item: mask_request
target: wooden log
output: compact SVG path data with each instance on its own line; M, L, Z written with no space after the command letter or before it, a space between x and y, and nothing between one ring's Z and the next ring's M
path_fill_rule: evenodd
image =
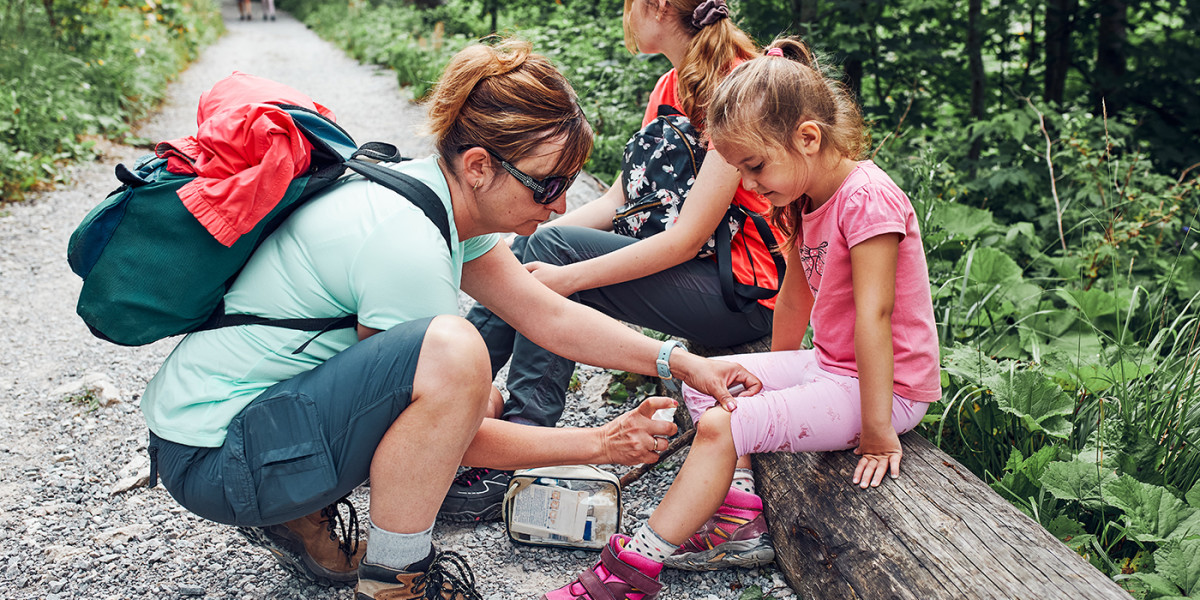
M871 598L932 600L958 598L1048 599L1129 599L1128 593L995 492L964 467L914 432L901 437L905 454L900 478L865 491L850 483L858 458L851 451L816 453L775 453L754 456L757 490L764 500L767 521L777 549L777 563L797 595L831 600Z
M791 587L801 598L919 600L962 599L1087 600L1130 599L1129 593L996 493L962 465L917 434L911 433L901 437L904 453L901 478L887 481L879 487L863 490L850 481L858 459L851 451L814 453L773 453L753 456L757 490L764 501L767 519L777 552L776 562ZM689 343L689 350L707 357L769 351L770 337L733 348L706 348ZM682 432L693 427L686 410L679 410L675 418Z

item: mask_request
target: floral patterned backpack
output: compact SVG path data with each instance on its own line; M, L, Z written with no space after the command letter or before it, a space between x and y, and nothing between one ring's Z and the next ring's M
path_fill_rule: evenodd
M699 134L686 116L670 105L663 104L658 107L658 116L631 137L624 150L620 184L626 201L613 218L614 232L642 240L663 231L675 224L683 204L695 181L706 152ZM749 219L771 252L781 282L785 268L785 262L773 234L762 216L737 204L731 204L721 224L697 254L697 258L716 257L720 270L723 298L728 308L735 312L744 311L757 301L775 296L779 290L743 284L736 281L732 271L731 239L739 233Z

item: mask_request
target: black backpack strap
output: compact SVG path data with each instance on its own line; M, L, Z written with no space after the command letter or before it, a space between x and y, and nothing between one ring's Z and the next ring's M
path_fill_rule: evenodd
M382 142L367 142L358 148L350 158L355 159L361 157L379 161L392 162L398 162L411 160L402 156L396 146Z
M728 224L728 218L724 218L718 227L716 234L716 256L722 296L727 308L734 312L745 312L757 301L773 297L778 294L778 289L743 284L735 280L732 268L732 258L731 235ZM735 205L730 207L730 211L741 211L753 225L771 254L777 270L777 280L781 285L785 273L786 263L772 232L762 216Z
M435 192L422 182L408 175L368 162L353 158L343 163L349 168L401 195L419 208L438 228L446 243L448 251L452 249L448 218L444 205ZM325 332L338 329L354 328L357 324L357 315L327 318L299 318L277 319L245 314L225 314L223 300L210 317L192 331L200 331L242 325L266 325L296 330L317 332L314 336L294 350L291 354L299 354L314 340ZM398 156L395 147L389 144L374 142L362 145L354 156Z
M370 180L388 188L407 199L419 208L438 228L446 243L448 251L452 253L451 238L448 215L440 198L424 183L406 174L372 163L356 159L346 161L346 166Z

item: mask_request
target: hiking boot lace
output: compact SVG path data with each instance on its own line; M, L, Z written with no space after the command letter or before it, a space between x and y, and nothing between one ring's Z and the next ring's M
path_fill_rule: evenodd
M430 600L454 599L461 598L465 600L483 600L475 588L474 576L463 556L451 551L438 552L427 572L414 578L414 591L423 594L423 598Z
M358 551L359 539L359 530L356 510L346 495L330 505L321 510L321 514L331 539L337 540L339 551L345 554L349 561ZM349 518L343 518L338 508L343 505L348 508Z
M457 475L454 479L454 483L463 486L469 487L480 480L492 470L487 468L472 467Z

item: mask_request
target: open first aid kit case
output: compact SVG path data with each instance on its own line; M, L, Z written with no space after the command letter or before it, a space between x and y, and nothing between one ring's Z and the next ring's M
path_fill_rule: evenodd
M516 471L511 480L503 502L503 515L510 540L525 544L589 550L602 550L611 535L619 532L621 513L619 481L615 475L589 465L534 468Z

